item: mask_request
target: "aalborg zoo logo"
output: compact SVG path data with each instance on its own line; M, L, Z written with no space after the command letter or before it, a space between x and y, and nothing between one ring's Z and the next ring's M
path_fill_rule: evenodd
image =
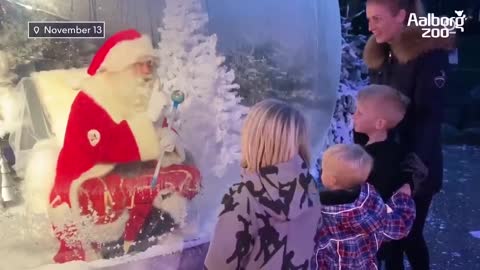
M464 33L464 25L467 18L463 10L459 11L455 11L456 17L437 17L432 13L428 13L426 17L424 16L418 16L414 13L411 13L409 16L407 25L421 27L423 32L422 37L427 38L448 38L450 35L455 34L457 29Z

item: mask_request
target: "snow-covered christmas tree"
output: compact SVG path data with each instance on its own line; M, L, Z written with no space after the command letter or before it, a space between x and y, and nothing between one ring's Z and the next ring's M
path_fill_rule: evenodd
M328 133L325 141L325 145L324 149L332 145L340 143L353 143L353 122L352 118L355 110L355 98L358 90L367 83L366 76L366 67L361 58L363 48L366 41L366 37L361 35L354 35L350 33L351 29L351 24L350 20L346 18L342 18L342 60L340 81L335 108Z
M192 152L195 161L200 168L213 168L214 174L218 177L224 174L228 165L238 162L240 155L239 141L242 118L247 112L247 107L240 105L241 99L233 90L238 88L238 85L233 83L235 76L233 70L228 70L224 64L225 58L217 54L217 35L207 35L205 31L208 17L202 9L201 1L195 0L165 0L166 6L164 10L163 26L159 29L161 40L158 45L158 53L160 60L158 74L162 81L162 90L169 95L177 89L185 93L185 102L180 105L178 110L180 135L187 149Z

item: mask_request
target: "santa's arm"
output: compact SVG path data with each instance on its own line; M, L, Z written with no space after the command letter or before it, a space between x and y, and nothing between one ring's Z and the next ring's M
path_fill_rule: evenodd
M107 132L109 138L99 155L100 162L128 162L152 160L156 159L159 154L159 146L156 133L152 123L145 115L141 114L131 119L122 121L120 123L113 125L111 129Z
M80 93L77 101L72 109L69 122L79 125L75 136L81 136L78 141L87 140L89 145L84 146L90 148L94 157L94 163L119 163L152 160L157 158L159 154L159 144L157 135L152 122L145 113L139 113L128 119L119 122L115 122L107 111L86 94Z
M133 118L126 120L127 124L133 135L133 139L137 146L141 161L157 159L159 155L160 148L158 135L151 120L148 117L146 113L138 113Z

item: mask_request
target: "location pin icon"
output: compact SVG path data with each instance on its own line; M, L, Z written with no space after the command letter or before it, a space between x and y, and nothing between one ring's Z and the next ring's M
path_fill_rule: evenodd
M37 34L39 33L40 28L37 26L36 25L33 29L34 33Z

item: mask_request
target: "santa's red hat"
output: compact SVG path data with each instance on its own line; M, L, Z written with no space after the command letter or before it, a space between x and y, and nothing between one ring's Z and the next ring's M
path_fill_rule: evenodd
M148 36L143 35L134 29L128 29L116 33L106 40L106 41L97 52L92 61L87 71L88 74L93 76L100 71L120 71L130 65L147 58L154 57L155 53L151 40Z

